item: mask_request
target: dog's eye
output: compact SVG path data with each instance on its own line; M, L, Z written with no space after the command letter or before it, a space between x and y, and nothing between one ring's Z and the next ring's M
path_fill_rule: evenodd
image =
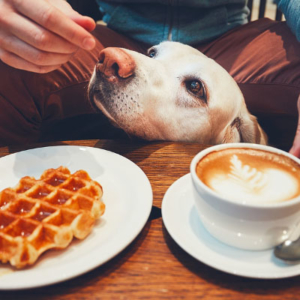
M157 52L154 48L150 49L148 52L148 56L151 58L155 57Z
M206 102L206 94L204 86L201 81L195 80L191 80L186 82L186 87L188 91L198 98L200 98Z

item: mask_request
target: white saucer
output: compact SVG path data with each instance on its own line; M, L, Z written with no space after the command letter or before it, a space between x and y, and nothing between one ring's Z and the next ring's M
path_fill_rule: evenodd
M290 277L295 276L300 274L300 263L294 264L288 264L281 261L274 257L272 250L260 251L248 251L242 250L228 246L211 236L203 226L195 208L192 191L192 183L190 173L178 179L167 191L162 202L162 216L165 226L169 233L179 246L196 259L216 269L232 274L245 277L265 279L273 279Z

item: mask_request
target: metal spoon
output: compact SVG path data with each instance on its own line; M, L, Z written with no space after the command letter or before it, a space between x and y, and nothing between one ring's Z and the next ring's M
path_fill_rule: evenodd
M298 240L293 241L291 240L287 240L281 244L275 247L274 251L274 255L278 258L287 261L295 261L300 260L300 238L296 239Z
M278 258L287 261L296 262L294 261L300 260L300 223L298 223L291 236L281 244L275 247L274 251L274 255Z

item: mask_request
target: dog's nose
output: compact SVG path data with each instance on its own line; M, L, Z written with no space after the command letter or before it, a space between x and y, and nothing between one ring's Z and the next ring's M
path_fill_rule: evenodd
M97 72L101 72L103 74L109 79L114 80L119 77L124 79L129 77L134 74L135 66L135 62L133 58L128 53L123 50L119 48L112 47L108 47L100 52L99 62L96 66Z

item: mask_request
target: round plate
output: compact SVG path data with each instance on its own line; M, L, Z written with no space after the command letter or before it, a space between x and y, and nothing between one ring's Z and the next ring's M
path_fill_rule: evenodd
M82 274L108 261L130 244L143 228L151 212L153 197L150 182L142 170L130 160L112 152L95 148L76 146L55 146L29 150L9 155L0 159L0 190L15 186L21 177L28 175L38 178L45 169L66 166L72 173L80 169L87 171L92 179L97 181L102 185L104 193L102 199L106 206L105 213L96 223L90 235L82 241L75 240L64 250L50 250L43 254L32 267L22 270L16 270L5 264L0 264L0 290L32 288L60 282Z
M289 264L277 259L273 254L273 250L259 251L247 251L227 246L210 235L203 226L194 204L192 189L192 181L189 173L179 179L167 190L162 203L162 216L166 229L179 246L196 259L216 269L232 274L245 277L265 279L285 278L295 276L300 274L300 263L293 264Z

